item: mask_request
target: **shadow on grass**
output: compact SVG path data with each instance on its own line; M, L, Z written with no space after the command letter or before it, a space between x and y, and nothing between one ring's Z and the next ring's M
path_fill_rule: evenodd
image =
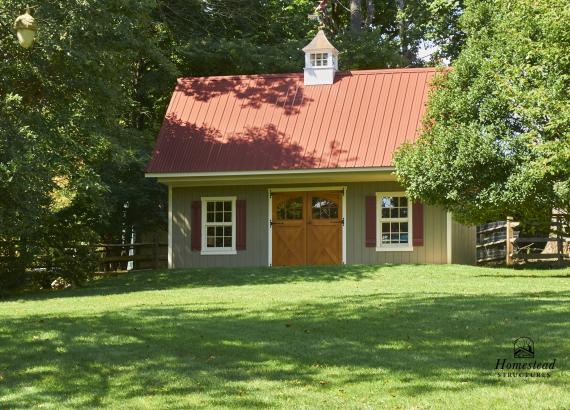
M542 275L529 274L511 273L505 274L490 274L476 275L476 277L505 278L503 279L524 278L534 278L547 279L551 278L553 279L560 278L570 278L570 274L565 274L554 275L550 274Z
M139 308L78 318L29 316L24 319L10 319L1 321L0 346L1 367L0 399L12 392L20 392L10 401L0 402L9 407L29 407L46 402L58 403L73 397L82 397L72 404L76 408L89 408L136 398L161 396L166 400L197 395L211 405L227 407L269 408L288 397L294 400L298 385L331 393L363 383L371 383L381 396L387 379L392 382L392 390L411 397L435 391L451 391L506 384L492 374L497 358L512 358L512 341L521 335L534 338L538 360L556 359L566 367L570 358L570 291L524 293L502 296L429 296L418 294L376 294L361 296L332 297L323 303L278 306L270 312L241 309L221 303L212 308L200 303L150 308ZM553 377L540 382L562 389L569 380ZM276 385L281 392L279 398L275 393ZM265 382L279 384L262 387Z
M172 270L142 271L120 274L114 277L102 278L90 282L86 287L55 292L51 291L13 295L5 299L39 300L52 298L118 294L150 290L160 290L193 287L216 287L273 284L281 284L305 281L318 281L358 280L374 275L379 269L392 265L345 265L338 266L265 267L239 268L232 267L226 268L197 268Z

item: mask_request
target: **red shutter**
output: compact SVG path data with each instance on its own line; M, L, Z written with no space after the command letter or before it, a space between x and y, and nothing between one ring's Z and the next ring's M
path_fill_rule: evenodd
M202 223L201 218L201 208L202 206L201 201L192 201L191 228L191 250L197 251L201 251L201 227Z
M376 225L377 221L376 212L376 196L367 196L365 199L365 239L366 247L376 247Z
M236 250L246 250L246 200L237 200L236 203Z
M413 232L412 240L413 246L424 246L424 214L423 210L424 206L421 202L415 202L412 207Z

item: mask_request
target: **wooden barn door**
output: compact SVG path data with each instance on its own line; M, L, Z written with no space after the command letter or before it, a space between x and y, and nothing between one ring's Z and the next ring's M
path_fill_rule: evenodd
M302 192L295 192L291 193L275 193L272 197L273 201L272 220L272 255L273 265L278 266L303 265L306 264L306 193Z
M277 266L341 264L342 258L342 197L340 192L332 192L316 191L314 192L298 192L276 193L272 194L272 265Z
M308 204L309 210L307 232L307 263L310 265L325 265L340 264L342 256L342 198L340 192L313 192L308 194Z

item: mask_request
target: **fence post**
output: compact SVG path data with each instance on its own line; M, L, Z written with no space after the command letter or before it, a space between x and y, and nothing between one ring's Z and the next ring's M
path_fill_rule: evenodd
M557 215L555 218L556 222L556 227L557 249L557 256L558 262L559 264L563 264L564 257L563 248L562 224L562 222L561 217Z
M153 269L158 269L159 265L159 240L158 235L155 234L153 237Z
M512 243L513 235L513 231L512 226L513 218L511 217L507 217L506 226L506 265L508 266L512 266L513 264L513 241Z

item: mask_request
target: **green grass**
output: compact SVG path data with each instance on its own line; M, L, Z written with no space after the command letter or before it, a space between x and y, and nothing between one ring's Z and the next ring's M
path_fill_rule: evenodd
M188 270L136 273L95 281L87 288L19 296L0 301L0 408L178 408L201 407L245 408L399 408L403 409L446 408L570 408L570 269L550 270L514 270L451 266L354 266L329 268ZM534 338L537 360L557 359L557 368L549 378L497 378L494 369L498 357L512 359L512 341L521 335Z

